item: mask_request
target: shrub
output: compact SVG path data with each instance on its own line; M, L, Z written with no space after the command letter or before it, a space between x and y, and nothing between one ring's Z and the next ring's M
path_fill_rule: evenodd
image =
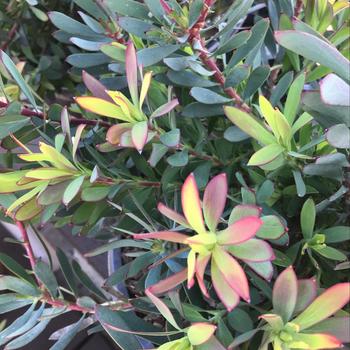
M80 320L54 333L56 341L49 349L65 349L79 332L102 333L111 338L119 349L200 350L244 349L334 349L350 342L349 317L346 306L350 299L350 284L346 282L349 266L349 162L350 137L349 126L349 4L344 1L298 1L294 2L240 0L233 2L209 0L133 0L113 1L73 0L73 4L27 0L1 5L0 122L1 155L0 192L1 220L17 224L28 263L23 267L8 252L0 253L0 261L7 272L0 276L0 314L20 309L20 316L11 324L1 323L0 342L7 349L23 348L41 334L52 319L68 312L80 312ZM35 257L27 229L40 231L43 226L64 228L100 245L86 254L88 258L108 253L110 263L116 267L101 286L59 243L55 252L63 277L59 279L50 263Z

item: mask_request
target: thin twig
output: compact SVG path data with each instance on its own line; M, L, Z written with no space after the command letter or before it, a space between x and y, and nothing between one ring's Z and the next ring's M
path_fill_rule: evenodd
M209 57L207 52L205 43L204 39L200 36L200 31L204 28L206 20L211 8L214 4L216 0L205 0L202 11L198 19L196 24L190 29L189 34L189 40L193 47L194 43L199 43L202 48L199 57L205 66L214 72L213 76L218 83L223 87L225 93L234 100L238 107L243 110L247 112L251 112L251 108L245 103L241 97L234 88L230 87L225 87L225 78L219 67L214 59Z
M82 124L91 125L96 126L94 125L99 125L99 126L108 128L114 125L110 123L105 121L99 120L92 120L80 118L72 116L69 118L71 124L78 125ZM39 111L35 111L25 107L24 106L21 110L21 115L28 117L37 117L44 120L46 119L44 113ZM10 104L5 102L1 101L0 102L0 108L7 108Z
M16 33L18 27L18 23L16 21L11 28L8 33L7 40L4 42L2 44L0 49L4 51L5 50L6 50L9 45L14 37Z

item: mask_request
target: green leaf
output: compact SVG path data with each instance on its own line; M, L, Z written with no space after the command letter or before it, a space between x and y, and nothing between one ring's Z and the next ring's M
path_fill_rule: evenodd
M203 118L207 117L223 115L224 113L223 107L220 103L220 105L212 105L204 104L197 102L196 102L186 105L182 112L183 117L194 118Z
M300 217L301 223L301 227L303 235L305 239L310 239L312 238L314 229L316 216L316 212L315 205L312 199L313 198L309 198L304 204L302 208Z
M345 82L335 74L328 74L320 83L320 92L323 102L329 105L333 105L350 106L350 85Z
M31 89L25 81L18 70L16 66L11 59L6 53L1 50L0 51L0 57L7 70L8 70L12 77L16 82L19 86L23 93L28 99L30 103L34 106L35 110L37 107L34 96L33 95Z
M64 350L74 338L80 330L82 324L85 317L85 315L83 315L78 322L71 326L67 332L65 332L53 346L51 346L49 350Z
M170 147L177 147L180 141L180 130L178 129L174 129L170 131L162 134L160 136L160 140L165 146Z
M306 186L303 180L301 172L298 170L292 170L293 175L296 186L298 196L300 197L304 197L306 193Z
M259 229L256 234L257 237L264 239L277 239L281 237L284 233L286 229L282 222L277 216L273 215L267 215L261 217L262 222L263 222L261 227Z
M247 42L251 35L251 31L242 31L237 34L231 37L229 40L224 42L225 43L220 44L219 48L214 52L213 56L220 55L238 48Z
M64 253L60 248L57 248L56 253L59 263L65 279L72 292L73 292L75 296L78 296L78 289L75 276L71 265L67 257Z
M39 290L28 282L12 276L0 276L0 289L1 291L5 290L9 290L18 293L22 295L34 296L38 296L41 294Z
M346 81L349 82L349 74L350 64L349 60L345 57L333 46L315 36L304 32L289 30L285 31L279 31L275 32L275 38L279 44L296 53L308 59L330 68L337 74Z
M173 155L167 158L167 161L171 166L176 167L181 167L185 166L188 162L189 158L188 156L188 152L185 148L185 150L178 152L177 152Z
M199 17L201 13L203 6L203 1L201 0L194 0L191 4L189 11L189 28L193 28L191 27L195 24ZM157 0L158 2L160 1L158 0Z
M25 280L31 284L35 286L35 282L32 276L27 273L27 272L19 263L9 256L3 253L0 253L0 262L10 271L19 277Z
M239 308L235 308L234 311L230 312L227 317L227 319L229 324L232 328L240 333L244 333L249 331L253 329L254 326L249 314L245 311Z
M248 165L253 166L258 166L267 164L271 162L277 158L284 150L284 148L280 145L276 143L274 143L266 146L262 148L258 151L254 153L252 157L249 160Z
M342 242L348 240L350 240L350 228L347 226L336 226L326 229L322 230L322 232L326 237L326 243L335 243Z
M52 271L48 265L42 261L38 261L34 267L34 270L35 274L41 281L45 286L51 295L54 298L58 296L58 284L56 279Z
M165 12L160 2L160 0L145 0L144 3L146 4L153 16L155 16L159 21L163 21L163 18L165 14Z
M16 132L26 125L28 125L30 121L30 118L19 115L5 115L0 118L0 139L2 139L6 137L11 133L15 133Z
M97 296L102 299L105 300L105 296L102 292L94 283L90 278L82 269L80 265L74 260L73 259L72 266L73 270L75 274L86 288L92 292Z
M131 0L120 1L108 0L106 2L107 7L112 11L118 13L118 15L134 17L142 19L149 19L148 14L149 11L147 7L139 2Z
M105 64L110 63L110 58L105 55L102 53L76 53L78 54L73 54L68 56L66 59L67 62L73 66L79 68L87 68Z
M189 71L184 71L176 72L178 71L168 70L170 71L167 73L167 77L171 80L170 81L177 85L181 86L190 87L209 87L216 86L217 84L207 79L206 79L199 75L191 72Z
M206 104L222 104L226 103L231 102L231 99L225 97L219 94L208 89L203 88L199 87L193 87L190 91L190 95L196 100L201 103Z
M4 303L0 304L0 314L8 313L9 312L13 311L33 303L33 300L29 299L23 299L19 300L15 300L7 303Z
M272 106L276 106L284 95L288 89L293 80L293 72L289 71L280 78L277 84L273 89L271 93L270 101L272 105Z
M178 45L163 45L165 46L149 47L148 47L137 52L138 63L139 65L143 65L143 67L147 67L155 64L161 61L165 58L179 49L181 47Z
M224 108L226 116L237 126L246 133L258 141L265 145L276 143L276 139L263 125L252 116L245 112L237 108L233 107L226 106Z
M237 87L241 82L249 77L250 70L249 66L245 65L239 65L229 72L229 73L225 81L225 87Z
M268 66L259 66L251 73L247 82L247 84L243 94L243 97L245 100L251 97L263 84L267 79L270 74L270 67Z
M343 253L336 249L332 247L323 245L315 245L311 247L313 248L312 249L322 256L332 260L338 261L342 261L347 260L347 256Z
M108 194L110 190L110 188L105 186L98 186L94 187L90 187L82 189L81 198L82 200L88 202L94 202L99 201L105 198Z
M109 251L112 250L125 247L130 247L144 249L150 249L151 247L151 243L139 241L137 241L129 239L120 239L113 241L99 247L85 254L86 257L91 257L99 255Z
M83 184L85 177L85 175L75 178L72 182L71 181L64 192L62 201L66 206L74 199L79 192Z
M6 345L6 349L8 350L12 350L20 348L28 344L38 337L45 329L51 320L50 318L49 318L42 321L35 326L26 333L17 338Z
M246 133L237 127L236 126L232 126L225 130L224 134L224 138L227 140L231 142L239 142L247 139L250 137Z
M301 94L303 90L305 82L305 74L303 73L296 78L290 87L289 90L287 97L286 104L285 102L284 114L290 125L292 125L296 117L300 102L301 98Z

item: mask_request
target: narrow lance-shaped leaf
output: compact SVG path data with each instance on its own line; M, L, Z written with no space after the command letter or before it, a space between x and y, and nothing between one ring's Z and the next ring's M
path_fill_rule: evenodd
M224 108L226 116L237 126L246 133L263 144L266 145L277 142L276 138L259 122L253 117L247 113L240 110L240 109L233 107L225 106Z
M261 166L270 163L277 158L280 154L284 152L284 148L280 145L276 143L272 143L262 148L258 151L252 155L252 156L249 160L248 165L253 166Z
M282 318L285 323L289 321L294 311L297 299L298 291L298 287L297 278L294 271L292 267L287 267L279 276L276 281L274 285L273 292L273 305L274 313L282 317Z
M41 281L45 286L51 295L53 297L57 297L58 293L58 284L56 279L52 271L49 266L45 263L41 261L38 261L34 267L34 271L36 275Z
M310 239L311 238L313 234L316 216L316 210L314 202L313 202L312 198L309 198L304 204L301 211L301 218L300 216L302 233L306 239Z
M151 83L152 75L152 71L150 71L145 74L143 79L141 88L139 106L141 110L143 103L145 99Z
M127 47L126 52L126 57L125 55L126 60L125 64L127 81L131 97L134 104L136 107L138 104L138 93L137 72L137 62L136 51L134 46L132 42L130 42Z
M195 178L193 172L187 178L183 184L181 193L182 207L186 218L189 223L194 230L200 234L205 233L206 231L204 224L201 205L200 201L199 194Z
M214 177L208 184L205 190L203 200L203 212L206 224L212 232L215 232L217 226L221 216L224 210L228 188L227 187L227 183L226 174L224 173Z
M299 105L301 97L301 94L303 90L305 81L305 74L300 74L294 81L290 87L288 93L284 111L284 114L290 125L292 125L295 119Z
M348 303L350 299L350 283L338 283L328 289L318 297L297 317L292 322L299 325L301 330L306 329L322 321L335 313Z

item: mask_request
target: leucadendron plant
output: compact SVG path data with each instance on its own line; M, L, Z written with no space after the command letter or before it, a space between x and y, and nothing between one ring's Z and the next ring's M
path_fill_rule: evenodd
M287 267L278 277L275 282L272 295L272 302L273 308L271 312L264 314L259 317L263 322L257 330L246 336L254 336L256 332L263 332L263 337L259 349L268 349L271 343L274 350L285 349L338 349L343 347L343 342L350 342L349 326L350 326L348 314L340 310L349 302L350 298L349 291L350 283L339 283L324 291L317 297L317 284L315 279L306 279L298 280L293 267ZM238 339L229 347L232 348L239 345L241 339ZM244 333L240 338L246 340Z
M114 91L104 90L100 83L97 83L90 78L88 87L95 96L89 96L77 97L75 100L81 107L99 115L119 120L121 123L111 126L107 132L106 139L110 144L125 147L131 147L135 148L141 153L146 143L150 141L157 133L154 129L153 119L165 115L178 105L178 101L176 98L161 106L152 112L148 106L149 115L147 116L142 108L146 100L152 77L152 71L146 72L142 78L142 84L140 92L138 90L138 69L142 73L142 66L138 66L135 48L131 41L127 46L125 52L125 63L126 77L130 95L131 101L120 91Z
M16 224L16 231L6 224L0 233L0 349L34 349L40 341L41 349L62 350L78 346L85 349L92 336L97 348L128 350L247 350L332 349L349 347L349 283L350 151L349 2L345 0L234 0L100 0L47 1L15 0L0 2L0 223ZM24 260L12 245L23 247Z
M264 221L259 218L260 212L258 207L240 206L235 208L230 217L228 226L219 230L221 217L224 212L228 188L226 174L220 174L211 179L204 191L202 207L194 174L190 174L182 187L181 194L181 200L184 216L160 203L157 208L161 213L182 226L196 233L191 236L172 231L164 231L133 235L134 239L160 239L170 242L182 244L188 246L187 268L170 277L169 282L163 281L156 285L151 286L148 291L158 294L171 288L187 279L187 287L191 288L194 284L196 279L204 296L208 298L209 296L204 280L204 276L207 265L211 264L211 279L216 293L229 312L238 304L240 299L250 302L249 284L244 271L237 259L244 261L255 270L259 271L262 263L261 272L263 276L266 268L264 264L274 259L274 254L270 245L263 240L255 238Z

